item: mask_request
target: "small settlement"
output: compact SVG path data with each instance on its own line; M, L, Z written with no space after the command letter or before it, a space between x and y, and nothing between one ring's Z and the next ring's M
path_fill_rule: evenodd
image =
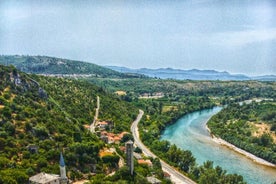
M119 157L117 168L109 168L105 169L105 173L109 175L113 175L118 169L126 165L128 168L131 175L135 174L134 173L134 159L136 159L139 165L144 165L151 168L154 167L150 159L143 156L142 152L135 152L136 148L134 143L131 141L132 135L128 132L113 133L112 131L114 128L114 123L111 121L100 121L96 120L94 125L93 132L107 145L100 151L99 156L103 159L107 156L114 156ZM29 184L69 184L74 183L67 178L64 159L62 153L60 155L60 175L53 174L41 172L29 178ZM147 181L150 183L154 183L157 184L162 182L157 179L153 173L150 177L147 177ZM29 145L28 150L32 153L37 153L39 148L38 146L34 145ZM84 127L91 131L91 125L84 125ZM170 177L169 173L164 173L165 178L169 179ZM91 174L95 174L95 169L96 171L96 165L92 171L91 169ZM117 152L115 147L119 148L120 153ZM120 154L125 154L125 160ZM88 179L84 178L82 179ZM85 180L83 181L89 181Z

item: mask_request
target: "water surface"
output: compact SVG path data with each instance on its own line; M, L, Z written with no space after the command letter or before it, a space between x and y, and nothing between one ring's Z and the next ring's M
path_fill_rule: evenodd
M191 150L194 156L196 157L197 163L201 164L207 160L210 160L214 162L214 165L219 165L229 173L236 173L242 175L246 181L250 184L261 184L272 183L276 181L276 169L268 167L255 163L251 160L240 154L232 150L213 142L206 128L206 123L210 117L219 112L223 108L219 107L214 107L216 108L205 110L199 111L192 113L186 115L181 118L174 124L167 127L163 133L161 137L162 140L167 140L181 148Z

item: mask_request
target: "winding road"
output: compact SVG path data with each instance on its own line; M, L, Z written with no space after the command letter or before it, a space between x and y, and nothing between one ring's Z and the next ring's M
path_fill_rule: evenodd
M157 156L150 151L141 141L139 137L138 126L138 124L143 116L144 112L145 111L139 110L139 113L136 119L132 124L131 127L131 131L133 135L135 144L142 150L145 155L151 157L156 158ZM170 174L171 178L171 181L178 184L197 184L189 178L185 176L166 163L162 160L160 160L162 166L162 170Z

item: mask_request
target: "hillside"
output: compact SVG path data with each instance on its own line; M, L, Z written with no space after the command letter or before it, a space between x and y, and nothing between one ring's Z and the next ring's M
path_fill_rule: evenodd
M213 134L233 144L242 149L247 151L272 163L276 164L276 109L275 98L274 101L271 99L269 100L264 100L260 102L252 101L248 101L242 104L231 104L216 115L208 122L208 126Z
M60 151L63 150L69 176L74 178L81 174L91 171L96 163L96 172L103 173L103 162L99 157L99 151L103 146L103 142L98 139L95 135L90 133L84 126L91 123L95 113L96 101L96 97L100 95L101 103L101 109L99 119L113 121L116 125L114 132L119 132L125 130L129 130L129 125L137 115L138 110L130 105L109 94L105 93L102 89L90 84L90 83L74 80L53 78L27 74L19 71L13 67L7 67L0 65L0 183L26 183L28 177L39 172L59 173L58 163ZM33 146L38 149L36 151L30 150Z
M0 64L7 65L14 65L18 69L27 73L41 74L50 75L72 75L78 77L110 77L114 78L131 77L141 77L141 75L133 74L123 74L101 66L94 64L86 62L70 60L45 56L21 56L16 55L12 56L0 56Z
M225 81L234 80L249 80L270 81L276 81L276 76L274 75L269 75L252 77L240 74L231 74L227 72L221 72L213 70L197 70L199 69L185 70L168 68L150 69L146 68L136 69L132 69L124 67L110 66L106 67L116 71L124 73L135 73L145 75L150 77L154 77L164 79L193 80L227 80Z
M125 99L129 100L130 98L135 99L136 97L145 98L154 98L167 97L173 99L178 103L182 97L187 96L207 96L214 97L214 99L221 99L225 105L231 101L240 101L245 100L256 97L275 98L276 82L254 81L200 81L180 80L158 79L152 79L154 78L146 79L108 79L90 78L89 81L108 90L112 92L122 91L126 91Z

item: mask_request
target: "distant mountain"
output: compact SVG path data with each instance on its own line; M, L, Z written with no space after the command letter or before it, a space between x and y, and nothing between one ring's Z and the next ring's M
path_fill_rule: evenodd
M189 70L174 69L170 68L150 69L146 68L136 69L132 69L124 67L112 66L103 67L92 63L85 62L58 58L45 56L18 56L20 55L6 56L0 55L0 64L7 65L14 65L18 69L27 73L41 74L50 75L72 75L75 77L87 77L120 78L143 78L146 76L151 77L155 77L163 79L196 80L248 80L271 81L276 81L276 75L270 75L251 77L245 75L239 74L231 74L227 72L220 72L213 70L199 70L195 69Z
M213 70L199 70L195 69L189 70L185 70L168 68L152 69L145 68L137 69L132 69L124 67L112 66L108 66L106 67L116 71L124 73L136 73L145 75L151 77L155 77L163 79L173 79L186 80L184 79L193 80L261 80L272 81L276 81L276 76L274 75L263 76L251 77L245 75L239 74L231 74L227 72L220 72Z
M265 76L260 76L252 77L250 78L254 80L265 81L276 81L276 76L274 75L263 75Z
M130 75L118 72L98 65L86 62L70 60L45 56L21 56L15 55L13 56L0 56L0 64L7 65L14 65L18 69L24 72L38 74L61 75L73 75L73 74L81 76L87 76L108 77L118 78L125 77L140 77L140 75L136 75L132 74Z

